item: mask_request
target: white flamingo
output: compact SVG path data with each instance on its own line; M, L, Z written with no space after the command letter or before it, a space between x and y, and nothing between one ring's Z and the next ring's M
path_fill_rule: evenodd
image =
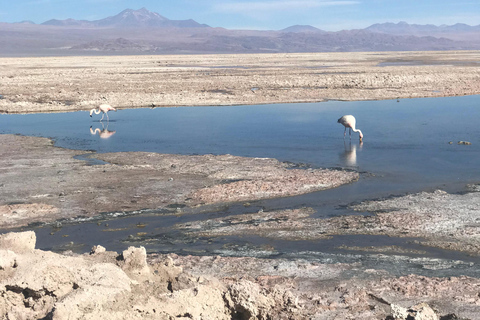
M91 110L90 112L90 116L91 118L93 113L98 114L101 112L103 112L102 117L100 121L102 121L105 115L107 115L107 121L109 121L108 112L109 111L111 110L116 111L116 109L111 106L107 104L103 104L98 107Z
M363 139L363 135L360 129L357 129L355 128L356 124L356 120L354 116L352 115L345 115L340 118L339 118L337 122L341 124L345 127L344 135L344 139L346 135L346 129L348 128L350 129L349 133L351 139L351 134L352 130L355 132L359 132L359 137L361 141Z

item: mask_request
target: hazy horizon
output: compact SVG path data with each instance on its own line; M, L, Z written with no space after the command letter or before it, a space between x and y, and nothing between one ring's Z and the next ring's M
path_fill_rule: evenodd
M458 23L463 23L473 26L480 25L480 3L476 1L438 1L426 0L421 2L410 0L403 1L381 0L348 1L296 0L267 0L259 1L245 0L229 1L209 0L205 1L181 0L165 3L149 0L138 1L122 0L86 0L73 2L62 0L17 0L19 1L5 3L0 10L0 22L11 23L25 21L31 21L38 24L54 19L96 20L115 15L126 9L138 10L143 7L172 20L181 20L192 19L200 23L215 27L243 30L278 30L295 25L310 25L326 31L338 31L346 29L363 29L373 24L389 22L396 23L403 21L412 24L452 25Z

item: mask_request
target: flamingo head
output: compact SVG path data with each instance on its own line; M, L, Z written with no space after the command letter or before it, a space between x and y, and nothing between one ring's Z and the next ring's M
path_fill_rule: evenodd
M359 136L360 141L362 141L363 137L363 135L360 131Z

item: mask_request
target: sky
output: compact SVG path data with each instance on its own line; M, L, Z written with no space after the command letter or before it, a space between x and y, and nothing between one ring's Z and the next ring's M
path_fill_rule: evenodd
M0 22L18 22L28 20L39 23L52 19L96 20L115 15L126 9L139 9L144 7L169 19L176 20L192 19L210 26L232 29L278 30L294 25L310 25L326 31L337 31L347 29L363 29L375 23L392 22L397 23L401 21L417 24L451 25L457 23L464 23L475 26L480 24L480 0L459 0L455 1L439 0L222 0L143 0L137 1L123 0L0 0Z

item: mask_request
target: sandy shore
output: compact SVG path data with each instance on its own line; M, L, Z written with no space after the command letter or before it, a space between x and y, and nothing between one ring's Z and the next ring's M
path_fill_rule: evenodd
M323 263L294 259L233 258L216 256L147 255L144 248L130 248L120 253L105 250L100 244L86 254L56 253L35 249L36 235L30 232L0 234L0 317L7 319L392 319L477 319L480 313L479 278L465 276L429 277L416 274L399 275L380 266L367 269L356 263ZM364 100L480 94L479 52L459 52L340 53L251 55L12 58L0 58L0 111L12 113L88 110L102 102L120 108L155 106L261 104L268 103L322 101L330 99ZM171 214L179 213L176 208L235 202L246 203L251 200L294 195L336 187L345 183L355 183L359 173L349 171L299 168L271 159L248 158L225 155L184 156L137 152L93 155L88 152L56 148L49 139L0 134L0 227L7 229L41 221L46 222L113 211L133 211L147 208L172 210ZM313 210L309 207L218 217L174 225L176 229L196 237L247 236L264 236L292 241L323 239L338 235L371 235L418 238L423 245L480 256L477 218L480 212L479 185L472 185L467 194L449 194L439 190L352 205L352 209L364 214L320 219L311 218ZM422 253L393 246L359 247L344 248L382 261L387 254L400 264L408 258L427 270L458 268L469 262L426 259ZM93 156L107 164L90 166L77 155Z
M0 58L0 96L0 111L13 113L88 110L104 103L120 108L175 106L230 105L280 103L313 102L329 100L370 100L424 97L435 97L478 94L480 90L480 76L478 72L479 51L407 52L331 53L216 55L138 56L19 58Z

